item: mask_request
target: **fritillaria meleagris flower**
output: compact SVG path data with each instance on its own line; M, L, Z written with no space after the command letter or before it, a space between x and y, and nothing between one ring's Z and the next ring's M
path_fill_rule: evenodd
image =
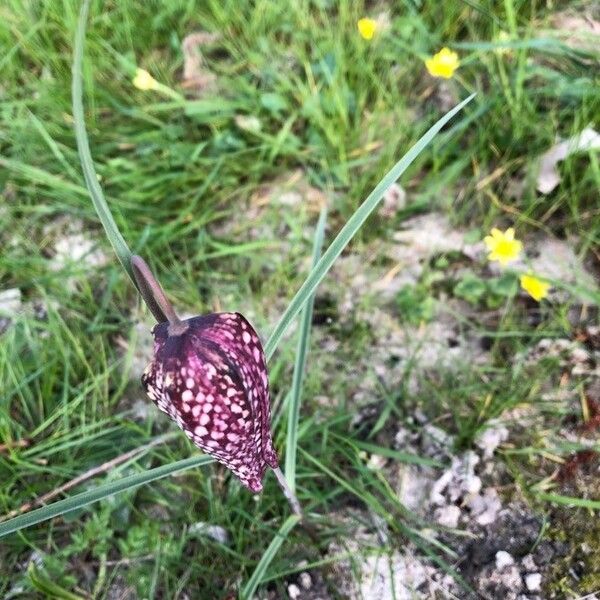
M248 321L239 313L216 313L180 321L176 328L166 321L154 326L154 357L142 376L142 382L147 394L163 412L169 415L193 442L197 446L230 469L252 492L262 491L262 479L267 467L278 468L278 459L274 450L270 430L270 405L267 372L264 354L258 335Z

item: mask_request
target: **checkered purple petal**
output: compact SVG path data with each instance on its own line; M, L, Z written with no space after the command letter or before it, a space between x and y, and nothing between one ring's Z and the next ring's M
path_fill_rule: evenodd
M147 394L163 412L168 414L197 446L230 469L252 492L262 491L262 479L268 466L276 468L279 462L273 446L270 428L270 405L266 361L258 335L248 321L239 313L217 313L192 318L183 322L188 326L182 335L169 335L167 322L154 326L154 358L142 376L142 382Z

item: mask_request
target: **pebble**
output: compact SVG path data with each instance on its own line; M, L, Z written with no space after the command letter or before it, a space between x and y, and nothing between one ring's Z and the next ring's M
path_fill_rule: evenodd
M440 428L435 426L431 424L427 424L423 429L423 433L425 437L430 439L434 443L441 448L445 449L449 449L453 442L453 437Z
M539 573L530 573L525 576L525 583L528 590L533 592L540 591L541 587L542 575Z
M300 597L301 592L300 588L296 585L291 583L288 587L288 595L291 600L295 600Z
M443 507L439 508L435 511L434 517L437 523L442 526L450 528L456 528L461 514L460 508L455 505L448 505Z
M511 554L505 551L498 551L495 556L496 567L499 571L506 567L514 564L514 559Z
M522 587L522 581L519 568L515 565L511 565L505 569L500 577L501 584L508 590L512 590L514 592L518 592Z
M311 589L312 585L312 579L309 573L305 572L302 572L299 576L299 581L301 586L306 590L307 590Z
M535 572L537 569L537 565L535 564L533 556L531 554L527 554L521 561L521 564L526 571L531 572Z
M498 446L507 440L509 436L509 431L505 426L495 423L490 426L482 433L478 437L475 442L479 449L483 450L483 456L484 460L488 460L492 458L494 453Z
M384 194L383 201L378 211L381 216L388 218L395 216L399 211L405 208L406 204L406 192L399 184L393 183L386 191Z
M496 490L490 487L485 489L483 495L477 494L471 497L467 503L467 505L478 524L484 526L488 525L496 521L498 513L501 509L502 505Z
M20 289L16 288L7 289L0 292L0 315L11 317L15 317L21 308L22 304L22 295Z
M190 525L188 529L188 535L195 537L205 536L210 538L219 543L226 545L229 543L230 539L229 534L226 529L218 525L215 525L204 522L198 522Z

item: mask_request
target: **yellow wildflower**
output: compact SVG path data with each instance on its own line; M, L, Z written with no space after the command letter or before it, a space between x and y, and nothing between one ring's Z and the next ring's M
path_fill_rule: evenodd
M452 51L448 48L444 47L432 57L426 59L425 64L428 71L432 76L448 79L452 77L460 64L459 58L457 53Z
M154 90L158 89L160 84L155 80L149 72L143 69L137 68L136 70L136 74L132 81L134 86L139 89L145 91L150 90Z
M361 18L357 23L358 30L362 38L366 40L371 40L376 32L378 26L377 22L373 19L369 18Z
M488 236L483 239L489 251L488 260L493 261L498 261L503 266L518 259L523 247L522 243L514 238L515 232L513 228L508 228L505 232L501 232L498 228L493 228Z
M551 286L546 282L539 279L530 273L531 274L524 274L520 276L520 283L522 288L535 300L539 302L548 295L549 290Z

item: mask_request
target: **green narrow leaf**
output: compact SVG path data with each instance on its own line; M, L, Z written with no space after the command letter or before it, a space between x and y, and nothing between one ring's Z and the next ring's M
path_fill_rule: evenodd
M600 500L587 499L583 498L572 497L551 493L536 493L537 498L554 503L568 506L588 508L594 510L600 510Z
M295 493L298 428L303 379L306 366L306 362L313 312L315 292L310 296L303 310L298 341L292 384L291 396L289 400L288 411L287 434L285 465L285 475L291 490ZM322 208L315 232L313 247L311 268L315 267L321 255L323 243L327 213L326 208Z
M439 468L445 466L440 462L426 457L422 457L413 453L405 452L379 446L375 444L347 439L340 436L335 436L339 439L347 444L370 453L375 454L409 464L416 464L424 466L433 466Z
M74 54L72 70L72 102L74 125L78 151L86 184L97 214L106 232L108 238L120 262L137 289L137 286L131 265L131 258L132 254L117 226L102 192L92 160L87 132L85 126L83 102L82 98L83 92L82 74L83 52L90 0L84 0L82 4L77 27L74 48Z
M43 594L47 598L51 598L55 600L86 600L83 596L72 593L51 580L44 572L43 570L37 567L34 561L31 561L27 570L27 574L31 583L35 590Z
M0 167L14 172L32 181L56 190L63 194L67 193L71 193L83 196L88 196L86 188L80 185L68 181L57 175L48 172L36 167L25 164L15 160L0 156Z
M342 251L364 223L380 201L388 187L398 179L422 151L433 139L442 128L449 121L468 103L472 100L476 94L472 94L450 111L433 125L388 172L362 204L351 217L333 241L306 279L288 306L265 345L265 353L267 360L271 358L286 329L301 310Z
M213 462L212 458L203 455L189 458L165 465L113 481L84 492L75 495L0 523L0 537L55 517L81 508L87 505L106 498L117 493L123 492L188 469L206 465Z
M300 517L296 515L292 515L286 519L262 556L253 573L240 593L241 600L251 600L253 597L257 588L263 580L266 571L288 534L299 521Z

